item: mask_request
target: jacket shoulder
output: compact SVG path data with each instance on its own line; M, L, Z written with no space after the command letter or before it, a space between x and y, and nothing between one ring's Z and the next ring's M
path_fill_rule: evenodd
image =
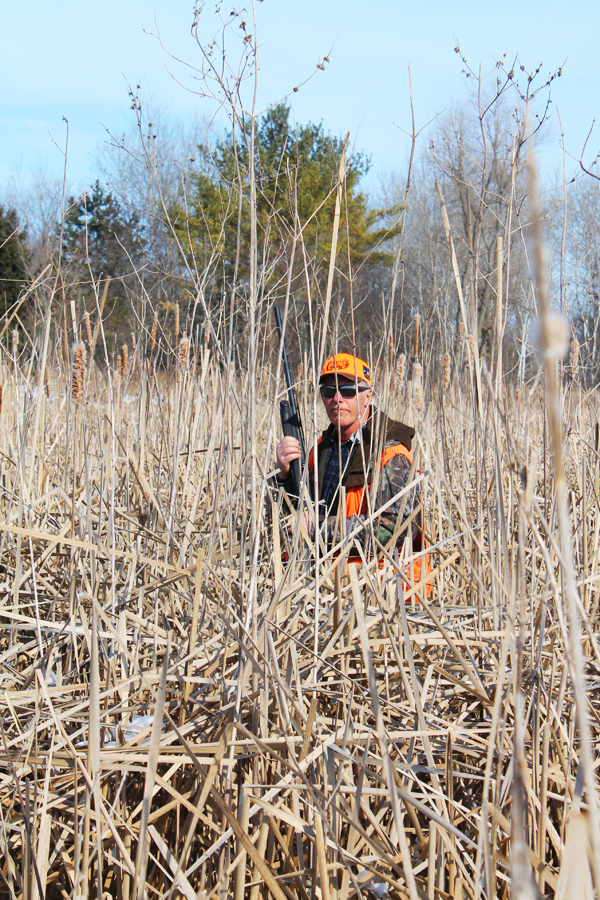
M410 451L412 448L412 440L415 433L415 429L401 422L386 417L384 424L385 432L384 443L388 446L395 444L402 444Z

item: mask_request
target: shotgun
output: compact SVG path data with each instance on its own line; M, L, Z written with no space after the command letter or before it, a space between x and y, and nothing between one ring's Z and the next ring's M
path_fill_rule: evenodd
M281 423L284 436L292 436L300 442L301 458L293 461L291 465L291 475L293 483L292 491L288 492L296 505L300 494L301 475L305 465L306 456L303 429L298 407L295 388L294 388L286 345L283 335L281 309L274 306L275 318L279 339L282 345L282 359L287 390L287 398L281 401L280 406Z

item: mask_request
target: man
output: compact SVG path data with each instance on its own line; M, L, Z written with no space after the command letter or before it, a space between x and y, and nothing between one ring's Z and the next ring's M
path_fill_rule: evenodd
M371 404L373 391L370 367L362 360L346 353L338 353L325 362L319 380L320 392L330 424L319 440L317 450L318 492L320 528L328 547L340 541L339 501L344 487L346 499L346 536L361 523L369 519L369 513L381 508L408 484L412 461L410 450L414 429L371 411ZM396 532L399 513L404 505L402 522L406 520L420 504L419 492L416 488L399 498L357 534L356 538L370 556L369 542L372 532L384 547ZM291 481L291 462L300 458L300 444L294 437L284 437L277 445L278 481L285 488ZM418 552L422 545L420 530L422 518L419 510L412 519L413 551ZM309 487L312 497L314 478L314 451L310 451L309 464ZM370 487L378 476L377 496L370 502ZM396 540L400 549L408 533L404 528ZM415 580L419 581L420 569L415 570Z

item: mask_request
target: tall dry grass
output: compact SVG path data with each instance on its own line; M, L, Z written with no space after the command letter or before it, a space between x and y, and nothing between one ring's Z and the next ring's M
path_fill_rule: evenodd
M593 750L598 743L598 626L600 539L597 392L584 393L570 377L559 384L566 515L571 526L579 634L574 636L565 598L566 566L546 420L546 396L538 381L517 393L505 383L500 404L484 363L474 357L464 375L433 384L425 364L416 383L397 390L397 360L381 354L377 407L418 426L416 447L435 590L428 600L405 558L398 578L391 556L346 570L322 547L317 570L307 561L315 552L300 522L272 486L276 358L265 351L249 406L248 374L219 365L207 344L180 337L162 370L155 367L156 317L146 333L136 334L129 360L119 372L97 366L76 342L65 366L62 322L51 320L44 380L25 356L2 357L0 431L0 711L0 881L10 897L278 897L505 897L524 896L534 881L546 897L591 897L594 856L587 840L588 796L581 755L581 715L573 665L574 639L580 640L585 710ZM311 418L313 372L304 370L299 403Z

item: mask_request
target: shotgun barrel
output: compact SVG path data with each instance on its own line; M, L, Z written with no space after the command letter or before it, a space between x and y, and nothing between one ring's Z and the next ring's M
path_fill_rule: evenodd
M297 504L299 498L302 473L306 460L306 455L303 429L298 406L296 394L292 377L288 354L283 332L281 309L274 306L275 318L279 338L282 345L282 359L287 390L287 396L280 404L281 423L284 436L292 436L300 442L301 458L293 461L291 467L291 474L293 482L293 490L288 493Z

